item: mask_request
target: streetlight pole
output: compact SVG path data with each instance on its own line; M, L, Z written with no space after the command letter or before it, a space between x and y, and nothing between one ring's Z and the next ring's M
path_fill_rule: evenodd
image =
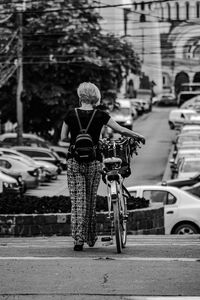
M25 9L25 1L24 1L22 6L18 9L17 16L18 25L19 29L18 48L17 71L17 97L16 101L17 111L17 141L18 145L21 145L23 140L23 104L21 100L21 97L23 89L23 12Z

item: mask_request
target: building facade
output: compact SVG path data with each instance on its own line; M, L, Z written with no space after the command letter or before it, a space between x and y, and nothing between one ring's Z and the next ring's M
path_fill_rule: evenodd
M156 0L152 1L146 0L113 0L111 4L115 7L101 8L100 12L104 19L102 25L105 30L113 32L119 35L124 36L131 41L135 50L139 54L142 64L142 70L150 79L156 83L155 90L157 94L165 90L179 92L179 87L181 82L187 82L200 81L200 65L199 67L200 55L200 1L194 0L174 0L164 1ZM106 4L111 5L109 0L98 1L100 5Z

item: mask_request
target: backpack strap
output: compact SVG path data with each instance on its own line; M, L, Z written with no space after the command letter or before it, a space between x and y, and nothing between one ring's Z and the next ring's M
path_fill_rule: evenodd
M85 128L85 132L86 134L92 121L96 112L96 108L93 112L93 113L89 121L86 130ZM80 129L81 130L83 130L80 119L78 113L77 108L75 108L75 112L77 117Z

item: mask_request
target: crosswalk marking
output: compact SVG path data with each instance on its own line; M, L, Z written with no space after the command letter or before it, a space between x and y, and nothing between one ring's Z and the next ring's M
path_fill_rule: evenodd
M1 255L0 260L49 260L96 260L107 261L111 260L120 261L148 261L153 262L151 261L160 262L195 262L200 261L200 258L195 258L175 257L136 257L130 256L126 257L112 256L89 256L91 257L81 256L76 257L72 256L65 256L67 257L61 256L2 256Z
M137 296L139 297L135 296L126 296L122 299L125 300L200 300L200 296L162 296L164 297L156 296L150 296L145 297L141 296L143 297Z

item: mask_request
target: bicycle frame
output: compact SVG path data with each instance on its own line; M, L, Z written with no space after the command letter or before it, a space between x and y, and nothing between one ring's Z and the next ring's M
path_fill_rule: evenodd
M107 239L108 238L102 238L102 241L113 241L113 230L115 230L115 236L117 252L120 253L125 246L127 237L127 221L128 217L127 208L127 199L131 196L123 184L124 178L128 174L121 173L122 164L122 160L120 157L121 152L123 159L123 163L129 163L130 157L133 153L137 154L137 148L140 145L134 139L128 140L128 144L126 137L125 139L109 140L105 140L102 144L102 152L105 157L103 161L104 166L103 171L103 180L107 187L108 214L108 218L110 219L111 223L111 237ZM124 145L129 147L126 152L122 152ZM125 161L124 158L124 153L127 155ZM118 148L119 154L116 154Z

